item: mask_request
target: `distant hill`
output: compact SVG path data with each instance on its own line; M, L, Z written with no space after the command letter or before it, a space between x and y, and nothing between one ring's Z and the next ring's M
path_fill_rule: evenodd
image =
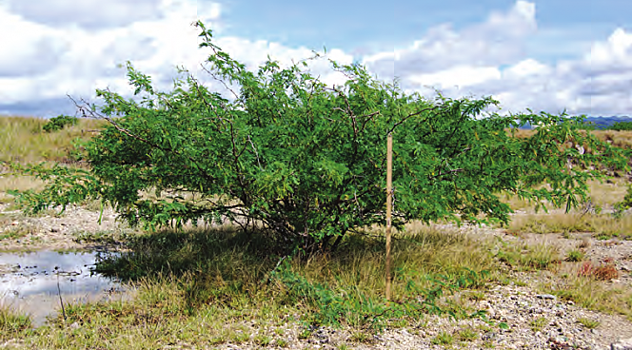
M616 116L604 117L600 116L598 117L586 117L585 122L590 123L594 125L596 129L605 129L611 126L616 123L621 122L632 122L632 117L628 116ZM531 126L528 124L520 128L523 129L531 129Z
M587 122L593 123L597 129L604 129L618 122L632 122L632 117L626 116L612 116L610 117L588 117L584 120Z

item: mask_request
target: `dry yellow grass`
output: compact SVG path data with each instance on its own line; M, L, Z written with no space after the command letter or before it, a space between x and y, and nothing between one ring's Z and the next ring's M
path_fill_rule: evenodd
M600 130L596 131L593 131L593 134L599 138L600 140L608 142L614 146L626 149L632 148L632 131L626 131L604 130Z
M42 131L42 127L49 121L45 119L29 117L16 117L0 116L0 160L9 161L17 161L26 163L46 161L67 161L67 153L72 148L73 142L77 140L90 138L92 134L89 130L99 129L104 125L104 121L84 119L80 119L78 125L67 127L60 131L49 133Z
M632 217L628 215L618 216L609 213L605 214L596 214L572 212L571 213L555 212L537 214L515 215L512 219L507 229L509 233L517 234L526 233L535 233L539 234L552 233L560 233L565 234L585 232L592 233L594 237L604 238L619 237L617 238L628 239L632 238Z
M626 149L632 149L632 131L599 130L594 130L590 132L601 140L609 143L614 146ZM519 138L526 138L531 136L536 132L533 130L529 130L517 129L513 131L514 135Z
M559 296L565 300L571 300L583 307L612 314L620 314L632 321L632 290L619 283L612 283L608 279L604 280L592 275L588 275L581 273L588 262L584 261L578 262L564 262L558 265L553 273L555 277L541 284L540 288L545 291Z
M98 130L104 126L106 122L98 120L80 119L78 124L74 126L69 126L59 131L48 133L43 131L42 127L49 121L41 118L8 116L0 116L0 203L10 203L14 198L6 193L10 190L25 190L42 188L43 183L34 178L7 174L8 169L2 167L1 161L24 163L55 162L73 162L69 157L69 152L73 147L73 143L80 140L87 140L94 134L93 130Z
M586 203L586 205L591 205L594 207L599 207L605 209L610 209L617 203L622 201L627 191L628 185L628 180L621 178L617 178L602 182L594 180L588 182L588 191L590 204ZM509 205L513 210L522 211L533 213L534 203L530 203L526 200L510 194L501 194L501 200Z
M0 176L0 204L5 203L10 203L14 200L13 196L9 195L7 192L11 190L18 190L22 191L29 190L35 190L43 188L43 182L33 178L21 176Z

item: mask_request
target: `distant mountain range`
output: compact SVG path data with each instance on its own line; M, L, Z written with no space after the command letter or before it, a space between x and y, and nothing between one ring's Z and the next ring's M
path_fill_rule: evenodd
M628 116L616 116L604 117L598 116L600 117L586 117L585 120L586 123L590 123L594 125L596 129L605 129L611 126L616 123L621 122L632 122L632 117ZM528 124L522 127L524 129L531 129L531 126Z
M597 129L602 129L611 126L615 123L620 122L632 122L632 117L626 116L612 116L610 117L588 117L584 120L587 122L593 123Z

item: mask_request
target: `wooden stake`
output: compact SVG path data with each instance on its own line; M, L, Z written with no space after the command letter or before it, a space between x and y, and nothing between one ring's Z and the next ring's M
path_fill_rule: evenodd
M392 267L391 244L391 229L392 193L393 195L392 186L392 135L390 132L387 139L387 179L386 190L387 194L386 203L386 299L390 302L392 297L391 284L392 278L391 273Z

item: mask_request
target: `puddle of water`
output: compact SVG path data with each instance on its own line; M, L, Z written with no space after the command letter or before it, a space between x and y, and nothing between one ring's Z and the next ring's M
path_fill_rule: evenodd
M40 326L46 321L46 317L56 314L60 309L59 291L64 304L82 302L106 300L119 300L128 298L130 290L122 285L117 280L99 275L93 272L99 253L95 252L79 252L65 253L50 251L38 251L26 253L0 253L0 303L13 309L31 316L34 326Z

